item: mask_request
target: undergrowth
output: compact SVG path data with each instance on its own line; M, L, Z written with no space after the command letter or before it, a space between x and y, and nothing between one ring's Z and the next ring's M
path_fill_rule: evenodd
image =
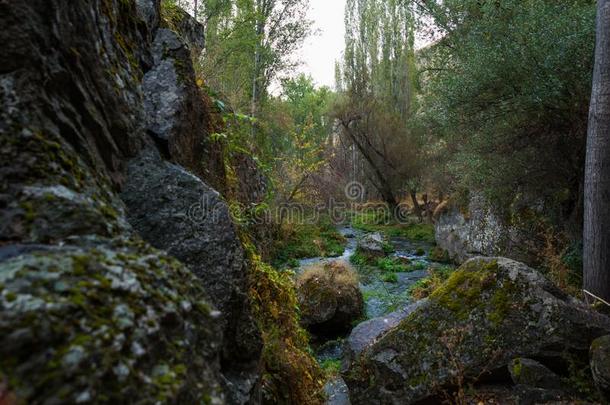
M448 279L454 270L454 268L447 266L442 266L440 267L429 267L428 270L429 276L418 281L409 288L409 294L413 299L417 300L425 298L429 296Z
M413 241L419 241L431 243L435 242L434 228L432 224L411 222L409 223L398 223L386 217L385 214L380 214L374 211L370 212L366 211L359 213L353 213L351 221L354 228L367 232L379 232L383 234L387 237L403 237Z
M244 241L251 269L251 277L249 291L255 315L261 330L264 344L262 356L263 375L262 380L263 403L284 404L292 403L305 404L322 404L324 397L322 391L324 380L324 374L317 362L310 353L308 335L299 325L297 302L294 283L288 274L276 271L273 267L263 262L256 252L253 244L248 241Z
M281 232L281 236L274 249L272 263L279 268L288 265L292 267L298 265L298 259L317 257L334 257L342 255L347 241L329 220L322 220L318 223L314 224L300 224L286 223L282 224Z

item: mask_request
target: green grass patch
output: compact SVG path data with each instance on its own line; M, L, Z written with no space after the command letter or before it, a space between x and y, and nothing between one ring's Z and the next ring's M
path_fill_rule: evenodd
M413 299L421 299L429 296L448 279L455 270L452 266L442 266L440 267L431 267L428 269L429 277L419 280L409 288L408 292Z
M352 215L352 226L357 229L367 232L380 232L387 237L403 237L410 240L431 243L435 243L434 228L433 224L421 223L399 224L395 223L389 218L372 210L371 212L356 213Z
M272 261L275 266L280 267L288 266L293 267L298 266L298 259L318 257L333 257L340 256L345 251L346 240L329 221L322 221L317 224L286 224L283 229L281 239L276 242Z
M396 273L385 273L381 276L381 280L385 282L393 283L397 283L398 281L398 277Z
M381 258L377 260L376 265L377 267L385 272L404 272L408 271L409 266L400 262L400 259L396 257L384 257L386 258Z
M333 377L339 375L341 367L341 360L337 359L328 359L321 362L320 365L322 369L327 377Z

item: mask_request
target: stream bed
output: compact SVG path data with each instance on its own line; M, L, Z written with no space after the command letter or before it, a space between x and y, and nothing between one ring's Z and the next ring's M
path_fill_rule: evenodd
M365 315L361 322L371 319L382 317L407 305L411 302L410 289L415 283L429 276L427 269L431 266L440 266L441 264L430 261L427 254L434 245L427 242L413 241L403 237L392 237L388 239L395 251L391 255L405 260L418 269L407 272L397 272L395 282L382 281L382 275L384 271L373 266L351 266L359 274L359 287L362 292L365 303ZM368 233L348 226L338 227L339 232L346 238L347 242L344 253L338 257L325 258L321 257L302 259L296 271L297 276L312 266L339 261L350 263L350 258L356 251L358 239ZM322 363L326 361L341 361L343 354L343 338L318 344L314 347L318 361ZM350 404L347 387L341 378L330 379L325 388L328 396L327 404L340 405Z

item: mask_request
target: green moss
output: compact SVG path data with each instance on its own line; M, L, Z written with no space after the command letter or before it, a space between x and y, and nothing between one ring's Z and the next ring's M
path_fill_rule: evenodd
M17 295L16 294L12 292L9 292L5 294L5 298L8 302L12 302L16 300L17 299Z
M520 376L522 372L522 366L521 361L518 357L517 359L513 360L512 365L512 374L518 379Z
M323 402L322 388L324 380L322 371L309 350L308 335L299 325L297 300L294 283L290 276L284 272L281 273L262 261L246 234L242 234L242 239L248 258L251 271L249 295L253 305L253 310L263 336L262 371L262 388L264 403L296 403L319 404Z
M451 259L448 251L439 247L440 246L434 246L430 251L428 256L430 260L435 262L442 263L450 263Z
M442 306L454 313L460 319L466 319L472 310L474 308L485 304L481 300L481 296L483 291L490 288L495 285L495 275L498 270L497 262L494 260L489 262L471 261L464 265L457 271L450 276L447 282L433 292L429 298L436 301ZM496 300L502 303L502 296Z
M387 273L382 275L382 281L392 283L396 283L398 282L398 278L396 274L397 273Z
M399 224L394 223L382 213L371 212L355 213L352 218L352 226L356 229L362 230L368 232L379 232L388 237L403 237L413 241L420 241L430 243L435 243L434 225L423 223Z

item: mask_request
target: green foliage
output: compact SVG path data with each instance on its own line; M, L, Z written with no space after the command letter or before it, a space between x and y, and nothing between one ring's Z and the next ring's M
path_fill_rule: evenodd
M428 269L429 277L419 280L408 289L408 294L415 299L421 299L429 296L447 280L454 270L454 268L449 266L444 266L440 267L431 267Z
M322 221L316 224L283 224L283 236L277 243L273 257L273 263L278 266L286 264L294 265L296 259L310 258L315 257L334 257L339 256L344 252L346 240L329 221Z
M376 266L383 271L388 272L404 272L409 271L409 266L401 263L399 258L395 257L386 257L380 258L376 261Z
M310 353L307 333L299 325L296 293L294 283L288 274L279 272L272 267L264 263L256 253L254 246L246 240L245 245L251 270L249 295L252 301L254 312L262 333L264 345L262 356L263 375L262 380L262 391L266 403L301 403L322 404L322 396L323 374L318 364Z
M455 188L481 190L498 206L508 207L519 193L543 199L548 210L559 216L569 214L576 206L581 181L590 90L595 24L595 4L589 0L562 2L543 0L508 0L500 2L488 0L452 0L444 2L426 2L426 9L420 11L433 20L443 39L419 53L423 99L420 117L439 138L438 147L450 160L446 167Z
M418 241L430 243L435 243L434 225L423 223L399 224L393 223L381 214L366 211L366 213L354 214L352 218L352 226L357 229L368 232L379 232L388 237L403 237L413 241Z
M322 370L326 373L327 378L333 377L339 375L341 368L341 360L333 359L329 359L322 361L321 366Z
M395 283L398 282L398 277L396 273L384 273L381 277L382 281L391 283Z

